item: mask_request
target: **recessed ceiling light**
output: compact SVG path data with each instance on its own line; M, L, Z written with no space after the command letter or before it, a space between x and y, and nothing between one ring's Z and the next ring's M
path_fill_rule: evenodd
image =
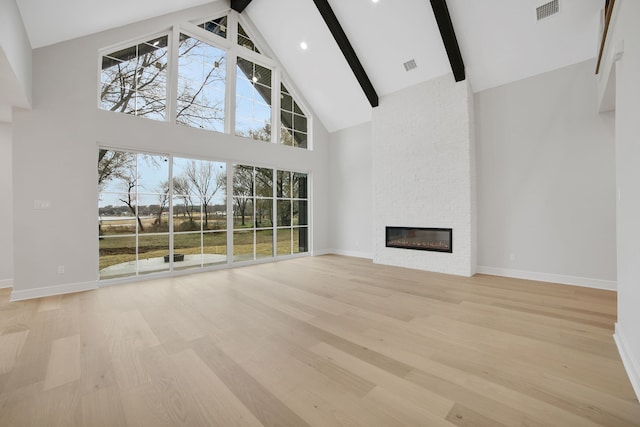
M303 42L300 43L300 47L302 50L306 50L308 47L307 43L303 41Z
M380 1L378 0L372 0L373 3L377 3Z

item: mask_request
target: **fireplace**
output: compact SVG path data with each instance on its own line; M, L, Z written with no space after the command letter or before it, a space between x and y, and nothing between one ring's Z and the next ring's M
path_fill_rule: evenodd
M452 253L452 228L427 228L405 227L386 227L386 247L431 251Z

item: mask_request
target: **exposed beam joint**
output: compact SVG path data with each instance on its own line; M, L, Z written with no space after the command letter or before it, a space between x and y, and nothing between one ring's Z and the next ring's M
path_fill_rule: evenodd
M314 2L347 61L370 103L372 107L377 107L379 104L378 96L372 84L365 71L354 50L328 2L328 0L314 0Z
M439 29L448 57L456 83L457 82L465 80L465 69L462 57L446 2L446 0L430 0L431 4Z
M252 0L231 0L231 4L230 5L232 9L239 13L242 13L246 7L250 4Z

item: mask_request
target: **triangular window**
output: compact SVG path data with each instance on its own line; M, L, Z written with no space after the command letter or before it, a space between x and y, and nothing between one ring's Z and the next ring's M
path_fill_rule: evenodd
M204 22L204 23L197 25L207 31L217 35L223 38L227 38L227 16L225 16L220 18Z
M242 46L257 53L261 53L258 48L243 28L239 22L238 24L238 37L237 41L238 45Z

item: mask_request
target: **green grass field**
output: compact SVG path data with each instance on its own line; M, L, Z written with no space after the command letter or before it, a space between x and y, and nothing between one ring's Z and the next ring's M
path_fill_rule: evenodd
M205 232L174 233L174 252L187 255L203 254L211 254L226 255L227 249L227 231ZM107 228L99 242L100 255L99 260L99 268L103 269L110 266L136 260L136 240L135 235L122 236L120 232L110 232ZM169 254L169 233L147 235L141 232L138 236L138 258L142 259L162 257ZM233 255L236 260L253 258L254 230L235 230L233 236ZM273 233L271 229L256 231L256 258L262 258L274 256L272 243ZM277 234L277 255L284 255L292 253L291 229L278 229ZM299 233L295 232L293 236L293 253L298 252L299 238ZM135 234L135 223L133 229Z

